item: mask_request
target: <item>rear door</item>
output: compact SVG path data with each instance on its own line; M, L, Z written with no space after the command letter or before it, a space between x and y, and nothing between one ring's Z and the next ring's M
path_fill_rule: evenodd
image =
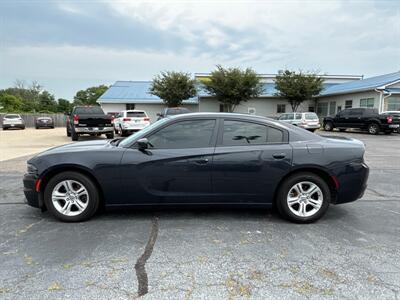
M288 134L285 130L264 123L260 123L235 119L224 119L220 127L217 145L214 156L213 162L212 181L214 197L214 201L224 203L241 203L245 202L254 203L271 203L277 186L282 177L290 170L292 158L292 148L288 142Z
M345 128L349 127L349 109L344 109L346 110L341 111L338 113L337 114L334 120L335 120L335 126L337 127L341 127Z
M214 152L217 133L216 126L217 122L215 118L181 120L169 124L157 131L146 136L151 146L146 152L133 148L126 151L121 162L126 197L125 201L133 204L162 203L175 203L179 204L192 203L204 203L209 201L212 192L211 179L212 158Z
M354 108L355 109L351 109L349 113L348 124L349 124L348 127L353 128L359 128L363 127L363 119L362 121L363 112L365 111L364 109ZM368 115L368 112L367 113Z

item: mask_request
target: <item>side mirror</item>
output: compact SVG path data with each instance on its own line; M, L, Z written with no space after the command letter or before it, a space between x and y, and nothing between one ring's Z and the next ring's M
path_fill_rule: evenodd
M146 138L142 138L138 140L137 139L138 149L140 150L144 150L148 149L149 143L148 139Z
M155 114L159 117L162 117L162 114L160 113Z

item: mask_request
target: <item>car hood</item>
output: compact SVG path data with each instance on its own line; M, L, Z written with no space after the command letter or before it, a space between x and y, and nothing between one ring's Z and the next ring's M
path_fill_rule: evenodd
M109 144L109 140L93 140L95 141L90 141L73 143L55 147L47 150L38 154L36 157L40 157L46 155L58 153L73 152L88 151L92 151L96 149L104 148L105 146Z

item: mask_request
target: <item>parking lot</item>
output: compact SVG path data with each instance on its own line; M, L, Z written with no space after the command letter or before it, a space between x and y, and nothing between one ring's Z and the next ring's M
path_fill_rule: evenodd
M142 299L353 299L398 299L400 295L400 134L372 136L365 133L318 133L324 135L344 135L362 140L366 145L366 161L370 168L369 186L363 198L355 202L339 206L331 206L324 218L314 224L300 225L289 223L281 219L275 211L263 209L151 209L101 213L89 222L69 224L56 221L49 213L24 205L22 181L26 160L32 155L47 148L71 142L63 128L51 130L0 131L0 215L0 299L28 298L32 299L77 298L87 299L110 298L131 299L143 294Z

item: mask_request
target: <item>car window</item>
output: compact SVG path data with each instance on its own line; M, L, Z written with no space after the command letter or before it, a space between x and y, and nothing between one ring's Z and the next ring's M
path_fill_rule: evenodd
M287 118L286 114L282 114L278 119L279 120L286 120Z
M146 114L143 112L127 112L127 117L140 117L138 118L146 117Z
M193 148L210 147L216 121L214 120L195 120L181 121L170 125L160 130L148 137L151 147L155 149L174 149Z
M318 116L314 113L306 113L305 115L305 119L308 120L318 120Z
M287 116L287 120L293 120L294 118L294 113L288 113Z
M7 114L9 115L5 115L4 118L11 119L16 119L20 118L20 116L15 114Z
M362 109L352 109L349 114L351 115L349 116L358 116L362 115L363 111Z
M283 132L280 130L269 126L253 123L241 121L225 120L224 122L223 135L223 139L222 144L225 146L237 146L253 144L254 145L258 144L277 143L281 143L283 140Z
M104 114L103 110L99 107L95 106L91 107L76 107L74 111L74 114Z
M295 119L297 120L301 120L302 116L302 114L295 114Z

